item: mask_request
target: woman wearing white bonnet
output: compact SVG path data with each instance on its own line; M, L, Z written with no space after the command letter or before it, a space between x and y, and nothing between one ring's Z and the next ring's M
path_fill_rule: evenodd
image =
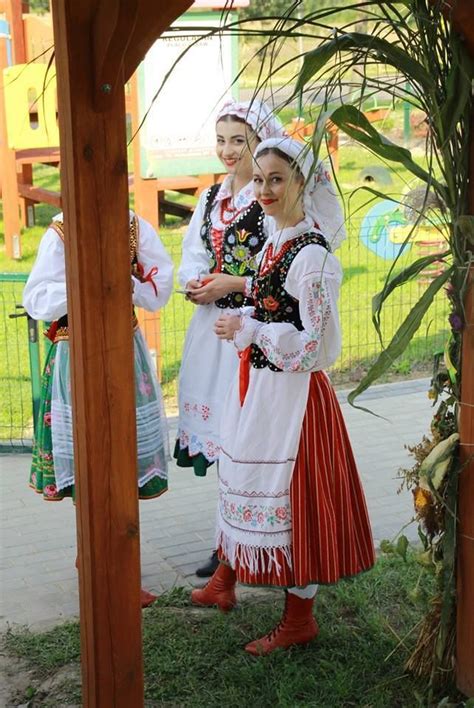
M216 152L228 173L222 184L211 187L201 195L184 238L182 258L178 273L178 279L188 298L197 306L186 335L179 378L179 428L175 451L178 466L193 467L196 476L204 476L209 465L218 460L220 448L219 433L222 403L239 363L237 350L216 338L213 331L214 323L222 313L232 314L251 302L245 294L246 279L253 275L256 265L256 257L265 242L264 215L254 196L252 178L252 152L261 140L283 135L281 123L264 103L255 100L248 102L226 101L216 116ZM209 562L197 571L200 576L210 576L218 565L215 552Z
M328 170L323 161L319 161L315 164L311 146L287 137L278 137L272 136L257 147L255 154L256 160L263 149L279 149L296 161L301 172L305 179L305 186L303 198L304 213L307 220L317 224L334 252L346 238L345 219L339 197L334 187ZM274 220L270 217L266 217L267 228L270 233L274 230Z
M374 550L364 495L338 401L325 371L339 356L341 340L337 303L342 275L341 266L331 250L340 243L343 232L340 207L322 166L313 169L313 160L304 146L290 138L264 140L255 150L254 183L256 197L265 212L270 232L251 286L254 307L242 310L240 316L220 317L214 329L219 338L232 341L241 358L240 368L227 395L222 419L217 541L220 565L204 589L192 590L192 602L199 605L216 605L225 612L236 605L235 582L247 584L285 588L285 607L281 621L268 635L247 643L246 651L256 656L314 640L319 630L312 611L318 584L329 584L369 569L374 564Z

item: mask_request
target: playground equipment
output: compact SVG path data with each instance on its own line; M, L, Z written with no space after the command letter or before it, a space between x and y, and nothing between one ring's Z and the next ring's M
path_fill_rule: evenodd
M52 29L44 19L28 13L28 3L8 1L0 3L0 13L5 13L5 19L0 19L0 70L2 75L0 102L0 182L2 191L6 252L10 258L21 258L20 227L34 223L34 203L47 202L59 207L60 199L58 194L35 186L33 182L33 164L40 163L59 165L59 154L56 109L56 101L49 86L43 93L46 64L27 65L35 51L42 62L47 62L52 50Z
M195 195L221 178L222 168L214 153L213 121L218 104L232 95L231 86L237 55L237 38L210 37L194 46L195 40L184 28L191 23L195 34L220 25L220 12L214 12L226 3L197 0L190 11L178 20L184 31L166 33L152 45L145 59L131 78L126 93L126 109L131 124L134 173L129 185L135 192L135 209L156 228L164 222L165 214L188 216L193 207L169 199L166 193L172 191ZM34 205L46 202L60 209L62 195L34 184L34 166L41 163L59 167L59 142L55 67L49 65L54 45L51 16L29 15L27 4L17 0L0 1L0 12L5 12L6 20L0 19L0 70L4 70L0 98L0 184L3 192L6 253L9 258L21 258L21 227L34 225ZM187 49L175 70L183 80L170 82L155 97L169 67ZM233 2L233 10L248 5L248 0ZM205 74L213 76L213 81L202 81ZM143 118L149 112L148 120L142 125Z
M367 212L362 221L359 236L364 245L376 256L385 260L395 260L403 252L407 255L413 248L418 257L439 253L443 251L445 245L441 220L437 225L432 217L430 221L422 220L417 226L412 218L408 217L403 206L395 203L390 200L383 200L378 202ZM420 286L426 286L445 269L445 264L441 261L436 261L425 268L416 280Z

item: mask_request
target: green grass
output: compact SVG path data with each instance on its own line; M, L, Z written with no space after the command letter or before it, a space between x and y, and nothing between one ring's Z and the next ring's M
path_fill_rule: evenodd
M375 708L408 708L424 705L425 684L405 671L404 666L416 639L416 628L425 608L410 599L410 593L418 581L419 567L410 555L406 564L400 557L382 557L372 571L334 586L320 588L315 605L315 613L320 626L320 636L309 646L254 659L242 651L245 643L268 632L280 619L283 600L282 591L260 592L247 598L230 614L224 615L215 610L190 608L187 590L177 589L162 596L155 606L144 612L143 639L147 706L190 706L194 708L262 706L333 708L360 706ZM39 635L28 630L9 631L6 637L6 651L11 655L24 658L35 671L28 692L40 701L31 705L63 705L80 702L79 683L70 681L52 696L39 695L36 688L47 678L68 664L73 668L80 658L79 627L77 623L69 623ZM420 588L428 591L429 580L424 575Z
M331 374L336 384L345 385L359 379L379 352L380 346L371 321L371 303L373 295L381 289L391 264L368 250L359 238L360 221L371 205L364 205L371 197L367 192L359 191L349 199L349 195L362 184L360 173L364 166L381 164L375 158L356 146L347 143L341 146L339 181L350 209L349 237L338 253L344 269L344 280L339 304L343 337L343 351ZM0 283L0 298L3 322L0 326L0 395L7 403L0 411L0 439L30 437L31 423L29 388L29 371L25 320L8 320L8 315L21 300L22 284ZM173 293L169 303L161 314L161 337L156 346L160 353L161 375L168 413L176 414L176 395L177 379L186 329L194 308L179 294ZM390 375L408 375L418 371L427 371L431 364L433 352L444 346L446 334L447 300L441 294L405 353L394 364ZM0 272L28 273L32 266L40 239L54 212L52 207L40 206L36 211L37 225L22 234L22 258L17 261L7 260L4 247L0 246ZM419 284L415 281L392 295L383 317L384 341L388 342L420 294ZM171 216L159 233L177 268L181 258L181 245L186 225ZM391 173L392 183L389 187L381 187L382 191L400 195L411 184L407 172L401 169ZM49 188L57 188L57 172L50 167L37 171L37 182ZM410 262L419 254L416 246L398 262L397 271ZM394 122L399 126L401 114L395 113Z

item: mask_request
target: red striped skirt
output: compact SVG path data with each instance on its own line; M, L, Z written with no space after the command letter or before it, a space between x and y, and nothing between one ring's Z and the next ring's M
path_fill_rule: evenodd
M311 375L308 399L297 456L290 486L290 499L292 514L292 565L291 569L282 552L278 554L280 574L274 568L252 574L236 560L237 578L239 582L252 585L297 586L303 587L312 583L335 583L341 578L353 576L372 567L375 561L374 548L365 499L341 409L331 384L324 372L316 372ZM225 559L221 551L219 556Z

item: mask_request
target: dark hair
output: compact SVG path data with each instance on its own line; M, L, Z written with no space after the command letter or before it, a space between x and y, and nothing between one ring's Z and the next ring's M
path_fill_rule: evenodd
M251 127L247 122L246 120L236 115L230 114L226 114L220 117L219 117L216 123L221 121L226 122L235 122L240 123L246 125L251 128Z
M216 126L217 123L222 121L227 122L234 122L242 124L246 126L251 130L255 137L258 142L262 142L256 131L252 127L245 119L235 115L231 114L225 114L216 121Z
M266 155L272 154L278 157L286 162L290 165L291 169L295 171L297 175L304 179L304 176L296 160L283 151L276 147L267 147L260 151L255 159L258 165L258 159Z

